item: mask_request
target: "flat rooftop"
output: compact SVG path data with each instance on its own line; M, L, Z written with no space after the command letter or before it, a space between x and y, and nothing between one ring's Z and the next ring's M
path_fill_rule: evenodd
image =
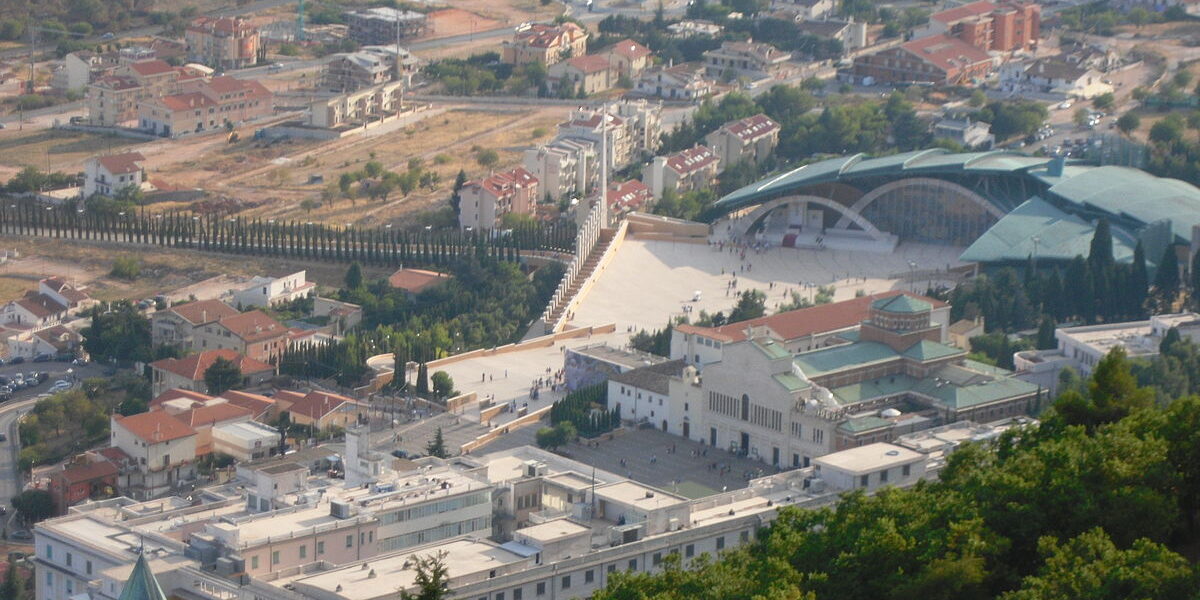
M814 463L820 466L825 466L856 474L868 473L918 461L923 459L924 455L908 448L886 443L874 443L837 452L814 459Z
M653 510L667 508L687 503L689 499L631 481L623 481L597 488L595 494L597 498L623 504L645 510Z
M384 596L393 596L398 589L407 589L414 585L416 572L411 560L411 556L429 554L435 551L445 552L444 560L450 580L455 581L474 574L486 574L489 570L530 560L490 542L459 539L420 549L411 549L371 559L364 563L355 563L291 581L299 592L315 597L351 600L368 600ZM275 584L282 584L285 580L278 580Z
M626 350L610 346L606 344L594 344L585 346L573 348L568 351L622 366L629 369L634 369L666 362L667 358L643 352Z
M1056 333L1056 337L1066 338L1105 354L1114 347L1123 347L1130 356L1137 356L1158 354L1159 341L1153 337L1150 321L1136 321L1132 322L1085 326L1060 329Z
M553 542L553 541L590 532L591 528L563 518L516 530L515 534L520 535L528 539L543 543Z

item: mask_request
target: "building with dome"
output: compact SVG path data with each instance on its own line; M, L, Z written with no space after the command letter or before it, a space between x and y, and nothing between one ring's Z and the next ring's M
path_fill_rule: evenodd
M707 349L703 355L685 350L664 366L637 369L610 378L608 385L609 403L620 405L622 416L708 445L748 455L780 468L809 466L815 457L876 442L889 442L901 435L956 421L990 422L1032 412L1041 400L1043 391L1036 385L1014 378L1011 372L968 359L966 351L947 344L946 303L906 293L892 293L869 299L866 315L857 325L819 334L820 343L800 345L813 338L783 332L836 327L831 315L852 314L862 299L811 308L716 328L681 326L673 341L674 349L695 349L697 339L718 341L717 353Z

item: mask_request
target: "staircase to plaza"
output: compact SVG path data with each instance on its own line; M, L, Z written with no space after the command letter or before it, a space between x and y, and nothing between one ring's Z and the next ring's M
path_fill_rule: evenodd
M572 301L590 279L603 259L606 252L616 237L618 228L601 228L598 233L596 241L591 251L581 265L573 280L566 288L563 301L558 303L548 315L546 322L552 328L550 332L561 331L561 323L565 323L568 309L574 305Z

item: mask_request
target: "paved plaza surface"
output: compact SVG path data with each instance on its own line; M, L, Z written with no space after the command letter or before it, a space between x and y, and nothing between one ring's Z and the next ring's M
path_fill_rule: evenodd
M575 312L570 327L616 323L618 331L662 328L672 317L684 315L684 306L692 306L693 316L704 310L710 313L730 310L736 302L736 292L752 289L762 290L767 296L768 313L789 298L788 291L793 290L812 296L816 286L835 286L835 300L851 299L860 290L869 294L905 287L923 293L931 280L922 280L910 285L902 281L911 271L942 270L962 265L956 259L963 249L956 247L903 243L892 253L856 251L774 248L760 252L747 249L743 260L740 250L688 243L627 239ZM727 288L736 275L737 289ZM700 301L691 301L698 290Z
M775 471L761 462L740 457L723 450L716 449L653 429L626 430L612 440L599 441L594 446L575 442L557 451L558 453L584 464L688 497L695 498L746 487L749 479ZM517 430L478 450L474 454L483 454L526 445L535 445L536 425ZM725 469L712 469L714 463Z

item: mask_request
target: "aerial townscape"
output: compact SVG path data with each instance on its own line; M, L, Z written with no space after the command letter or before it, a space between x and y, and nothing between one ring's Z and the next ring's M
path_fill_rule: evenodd
M0 600L1200 600L1200 0L0 0Z

